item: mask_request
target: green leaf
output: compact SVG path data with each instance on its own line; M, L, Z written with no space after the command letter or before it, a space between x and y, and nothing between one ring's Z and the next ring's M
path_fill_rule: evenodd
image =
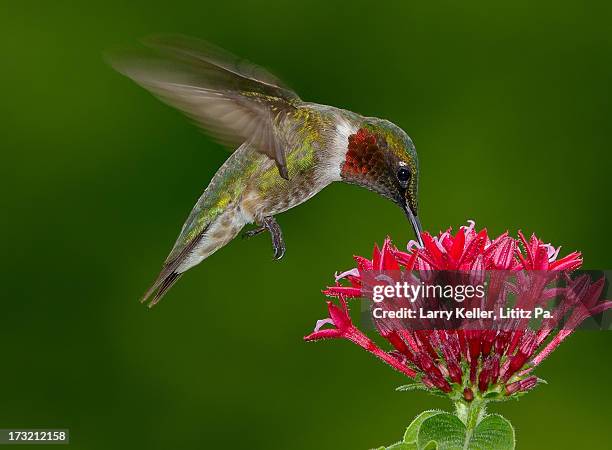
M375 450L417 450L416 442L418 431L422 422L433 415L444 412L440 410L427 410L416 416L406 430L402 441L396 443L388 447L380 447Z
M424 420L418 432L417 447L419 450L431 448L441 450L463 450L466 437L466 427L457 416L449 413L441 413L432 416Z
M417 447L420 450L428 449L447 450L513 450L515 446L514 430L510 422L501 416L496 414L489 415L482 419L470 434L465 425L457 416L447 413L439 413L424 420L418 432Z
M486 450L490 449L503 450L513 450L515 447L515 435L514 430L509 421L500 415L496 414L492 414L485 417L477 426L469 441L468 449L473 450Z
M443 411L437 410L427 410L417 415L407 428L404 435L403 440L406 443L416 443L417 441L418 432L420 428L422 423L427 419L437 414L443 413Z

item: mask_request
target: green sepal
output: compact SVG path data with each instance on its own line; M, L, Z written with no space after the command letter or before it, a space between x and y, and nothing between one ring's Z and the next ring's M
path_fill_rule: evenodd
M506 398L505 394L504 394L500 392L493 391L486 393L482 398L488 401L502 401Z
M429 394L445 398L448 398L448 395L438 390L429 388L419 382L415 382L397 387L395 390L400 392L421 391L427 392Z
M428 388L421 383L417 382L416 383L412 383L399 386L394 390L404 392L419 390L429 391L429 388Z

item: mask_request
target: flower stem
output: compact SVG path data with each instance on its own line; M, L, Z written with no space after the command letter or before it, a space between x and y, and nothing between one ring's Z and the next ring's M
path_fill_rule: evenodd
M460 420L465 424L467 431L467 439L469 440L473 431L485 415L486 407L486 401L479 399L475 399L469 403L462 400L455 403L456 413Z

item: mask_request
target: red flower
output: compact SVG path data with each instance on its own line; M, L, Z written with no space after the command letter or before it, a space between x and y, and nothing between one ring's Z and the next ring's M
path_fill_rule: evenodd
M340 307L329 301L327 302L328 306L329 318L317 321L314 331L309 335L305 337L305 341L331 338L344 338L349 340L386 362L394 368L410 377L414 377L416 372L396 359L391 355L381 349L370 339L353 325L344 296L340 295ZM324 324L332 324L335 328L321 329Z
M528 374L540 363L583 321L612 307L612 301L598 302L606 282L603 278L593 283L587 274L571 280L569 273L581 266L582 261L580 253L574 252L558 260L559 249L544 243L533 234L528 241L520 231L518 240L505 233L494 239L490 239L486 230L476 231L472 221L468 227L462 227L453 235L450 230L435 236L422 232L423 248L413 241L409 243L407 252L399 251L387 237L381 249L375 245L371 260L356 255L357 268L336 276L336 286L325 289L324 294L339 298L339 306L328 300L329 318L317 322L314 332L305 337L306 342L329 338L343 338L352 341L411 378L416 378L427 388L443 391L456 399L471 402L476 395L488 398L503 397L521 393L531 389L537 384L537 378ZM563 288L541 286L540 296L546 300L562 294L563 300L557 306L552 317L543 320L536 331L523 327L509 329L429 329L417 330L389 327L376 323L377 331L392 347L392 351L384 351L353 325L345 299L363 296L364 272L375 271L402 271L444 270L449 271L509 271L519 274L535 271L548 273L547 278L562 277L568 284ZM339 284L339 279L348 281L349 286ZM567 319L560 330L558 325L563 318ZM329 323L334 328L322 328Z

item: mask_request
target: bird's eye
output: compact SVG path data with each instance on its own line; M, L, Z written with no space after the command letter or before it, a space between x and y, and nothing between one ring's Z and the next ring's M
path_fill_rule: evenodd
M410 178L410 172L408 168L404 167L400 167L398 170L397 175L398 180L403 184L407 183Z

